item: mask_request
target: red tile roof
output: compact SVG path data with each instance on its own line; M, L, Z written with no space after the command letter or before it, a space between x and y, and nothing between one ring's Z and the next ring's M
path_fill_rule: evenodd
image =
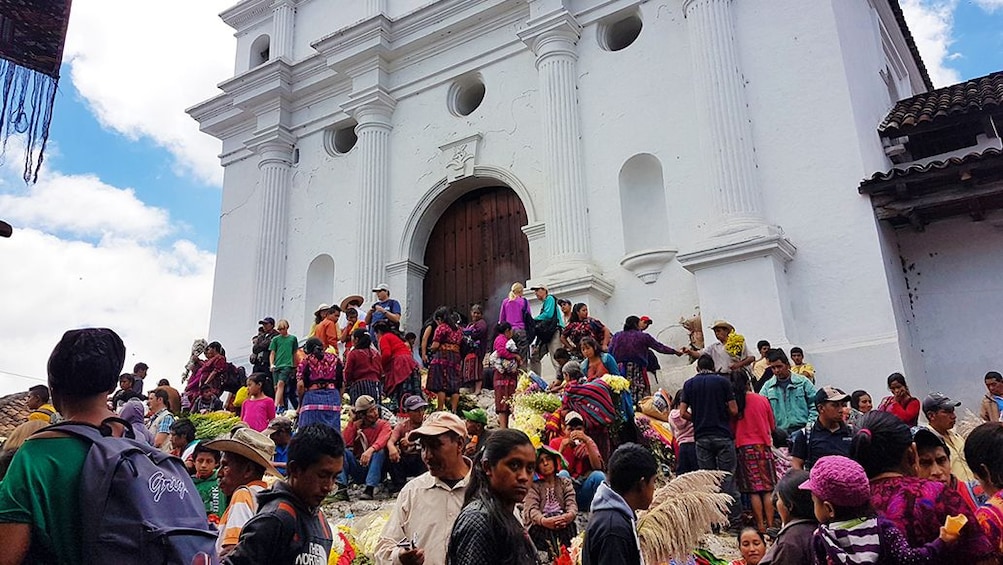
M974 112L987 112L1003 111L1003 70L991 74L917 95L899 102L894 106L878 129L883 136L888 137L908 133L908 130L940 120L944 118L958 116Z
M28 409L26 401L28 392L26 391L0 397L0 437L7 437L19 425L27 421L30 412Z
M1003 159L1003 150L995 148L987 148L980 152L974 152L958 157L953 157L948 159L930 162L922 165L916 164L903 168L894 168L889 171L876 173L869 178L862 181L859 188L860 193L870 193L870 188L896 179L911 178L917 177L923 174L958 166Z

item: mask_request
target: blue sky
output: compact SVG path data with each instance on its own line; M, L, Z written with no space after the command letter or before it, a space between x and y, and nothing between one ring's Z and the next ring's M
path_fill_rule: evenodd
M0 270L0 311L18 324L18 331L0 335L0 394L22 389L45 378L45 358L65 327L99 325L119 329L130 351L126 369L139 360L149 363L152 375L178 381L192 340L207 334L217 240L222 177L217 158L220 143L200 133L184 109L216 94L215 84L233 75L234 33L217 16L236 0L75 0L45 170L38 185L25 187L11 168L0 168L0 215L16 223L16 237L1 242L6 263L18 268ZM940 86L1003 69L1003 0L900 0L934 81Z

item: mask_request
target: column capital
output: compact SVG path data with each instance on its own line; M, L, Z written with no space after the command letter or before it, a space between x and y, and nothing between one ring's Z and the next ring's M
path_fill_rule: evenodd
M683 8L684 17L685 16L689 15L690 10L702 5L710 3L727 4L731 4L733 0L684 0L682 8Z
M565 9L561 9L530 21L527 28L516 33L519 37L537 56L538 63L547 57L553 55L565 55L577 59L576 45L581 36L583 28L572 14Z
M256 132L254 136L245 142L245 146L260 157L259 166L277 162L292 165L293 149L298 139L287 129L283 127L274 127L263 131Z
M344 111L354 117L360 127L372 126L392 128L392 117L397 101L381 87L374 87L363 91L351 94L348 101L341 106Z

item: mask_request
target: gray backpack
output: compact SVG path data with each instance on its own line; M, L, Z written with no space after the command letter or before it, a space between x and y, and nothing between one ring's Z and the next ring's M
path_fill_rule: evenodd
M209 529L203 504L182 460L135 439L131 425L118 418L107 418L100 428L77 422L64 422L44 428L40 433L56 432L78 438L91 444L83 465L79 489L83 546L85 563L130 563L146 565L184 565L216 563L215 550L216 533ZM109 422L124 424L126 437L112 437Z

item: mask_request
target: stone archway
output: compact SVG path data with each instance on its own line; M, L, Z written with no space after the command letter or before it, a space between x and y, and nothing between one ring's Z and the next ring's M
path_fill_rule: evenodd
M486 320L492 325L496 320L497 312L512 283L516 281L526 282L530 274L530 259L529 242L522 229L528 222L526 210L518 195L508 186L480 187L463 194L452 202L441 214L432 228L425 246L423 262L427 268L422 287L422 319L427 319L437 306L445 305L466 313L471 305L480 304L484 307Z

